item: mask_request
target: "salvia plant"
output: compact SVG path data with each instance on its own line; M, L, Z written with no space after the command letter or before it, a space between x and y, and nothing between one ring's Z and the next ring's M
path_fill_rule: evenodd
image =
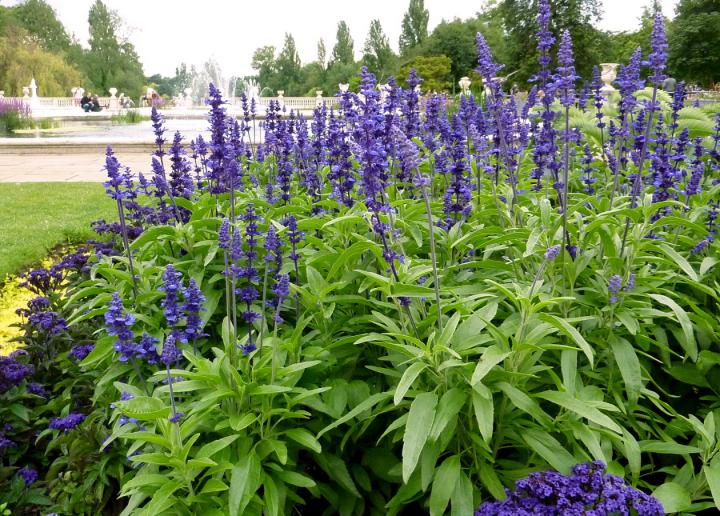
M100 237L52 268L29 272L25 282L36 296L21 310L24 347L0 362L0 459L1 503L63 514L289 514L651 514L711 511L720 507L720 368L717 255L720 119L717 107L688 107L683 87L672 97L659 90L665 73L666 41L662 18L656 18L649 56L637 50L619 70L616 91L606 98L596 72L584 88L576 75L570 35L550 33L550 4L539 1L537 42L540 60L526 100L505 92L497 77L501 69L481 34L477 36L478 71L486 83L483 95L452 97L422 93L422 78L412 71L405 90L391 81L380 90L372 73L362 70L359 93L339 93L338 107L317 107L309 120L272 101L261 120L245 99L241 118L230 116L219 89L209 86L208 135L186 143L179 133L168 140L160 112L152 112L155 143L148 176L131 172L109 148L106 155L107 191L117 202L118 221L94 223Z

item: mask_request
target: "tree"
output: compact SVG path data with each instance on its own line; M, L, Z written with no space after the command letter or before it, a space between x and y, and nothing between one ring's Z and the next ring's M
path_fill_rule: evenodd
M402 26L402 31L399 40L399 46L401 55L406 55L409 50L421 44L428 37L428 31L427 29L429 17L429 11L424 8L424 0L410 0L408 10L403 17Z
M318 41L317 48L317 62L321 65L323 69L325 69L327 56L326 55L326 49L325 44L322 38Z
M407 77L411 69L415 69L419 77L423 79L421 86L423 92L445 92L451 89L451 82L452 78L451 69L451 59L447 56L442 55L438 56L419 56L415 58L409 63L401 68L400 77Z
M291 34L286 33L284 44L276 61L278 88L284 90L288 96L296 96L305 93L299 91L301 84L301 63L294 39Z
M81 84L81 75L79 71L67 63L60 54L54 54L42 48L38 42L33 40L25 29L15 26L10 26L0 38L0 89L4 90L8 96L22 96L22 88L29 85L32 78L36 79L39 96L69 96L71 88Z
M609 42L607 54L603 55L602 61L622 63L627 61L637 47L641 47L643 55L647 55L650 51L650 43L651 35L654 23L655 14L661 7L653 0L653 3L644 7L640 19L640 27L635 31L627 31L608 35Z
M590 77L594 66L602 60L603 53L602 44L605 40L600 31L593 26L593 22L599 20L601 12L601 0L550 0L551 14L550 29L559 41L560 34L565 30L569 31L573 41L573 49L578 76ZM507 36L507 49L508 53L507 72L517 71L516 82L524 82L538 70L538 59L536 34L538 30L537 19L537 0L503 0L497 8L502 15Z
M390 67L394 54L389 44L389 41L383 30L379 20L373 19L371 23L368 35L364 47L363 61L370 71L374 72L379 79L385 77Z
M100 94L105 94L110 87L114 87L133 96L139 94L144 82L144 77L139 58L132 44L118 35L121 24L121 20L115 12L108 9L106 5L100 0L96 0L90 9L88 18L89 26L89 49L86 60L86 70L88 77Z
M251 65L253 69L257 71L257 79L261 89L267 87L274 92L273 88L277 67L275 57L275 46L264 46L255 50L252 59Z
M333 65L328 69L323 90L327 95L332 95L338 91L340 83L350 83L353 77L357 76L359 70L359 66L353 62L348 64L338 63Z
M26 0L26 1L12 8L12 18L31 35L32 39L37 42L46 50L53 52L62 52L67 51L71 44L71 40L66 31L62 23L58 20L55 12L52 7L43 0Z
M336 42L333 48L330 66L337 64L352 64L355 62L354 53L354 43L348 26L345 21L339 21L336 36Z
M492 11L464 21L457 19L449 22L444 21L439 24L421 46L417 48L418 55L431 56L447 56L451 61L451 79L454 85L462 76L470 76L477 65L476 35L480 31L486 39L492 51L496 61L502 63L506 57L503 51L504 47L504 37L502 27L502 21L496 11Z
M669 41L669 67L681 79L697 82L703 86L708 87L720 81L720 13L720 0L681 0L676 8L676 17L672 23Z

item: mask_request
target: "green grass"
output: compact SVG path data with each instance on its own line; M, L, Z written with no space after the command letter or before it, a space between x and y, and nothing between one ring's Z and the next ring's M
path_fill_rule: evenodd
M106 196L103 185L98 183L0 183L0 267L0 283L9 274L17 272L28 266L38 263L53 249L59 245L80 242L92 237L94 233L90 227L90 222L98 219L115 220L115 203Z

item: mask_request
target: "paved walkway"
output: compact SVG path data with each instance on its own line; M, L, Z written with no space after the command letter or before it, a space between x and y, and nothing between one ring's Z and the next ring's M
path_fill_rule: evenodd
M0 153L0 182L59 182L104 181L107 177L103 169L104 163L104 155L102 151L73 154L27 153ZM117 152L117 156L122 166L129 166L133 173L143 172L146 176L150 176L150 153L146 151L140 152Z

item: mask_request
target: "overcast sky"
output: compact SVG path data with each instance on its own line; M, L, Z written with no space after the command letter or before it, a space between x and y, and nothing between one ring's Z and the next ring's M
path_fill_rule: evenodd
M323 38L329 55L334 44L337 22L344 19L348 24L355 42L355 51L358 59L372 19L379 18L393 48L397 50L402 18L410 0L253 0L103 0L110 8L116 10L127 26L129 37L139 54L147 75L158 73L172 76L176 66L182 62L199 65L212 56L219 62L225 75L249 75L253 73L250 64L253 52L258 46L271 45L282 47L285 31L293 34L303 63L315 60L318 39ZM604 0L604 16L600 28L614 31L631 30L637 27L643 6L652 0ZM83 44L87 39L87 14L93 0L46 0L55 10L69 32L74 33ZM429 30L443 20L472 17L483 5L485 0L425 0L425 6L430 11ZM676 0L661 0L665 16L673 17ZM0 0L3 5L15 4L17 0Z

